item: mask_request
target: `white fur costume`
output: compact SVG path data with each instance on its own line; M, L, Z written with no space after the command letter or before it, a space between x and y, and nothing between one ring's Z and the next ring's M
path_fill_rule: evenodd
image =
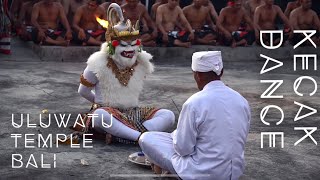
M106 42L102 46L100 51L95 53L90 56L87 62L87 67L83 73L83 77L94 86L90 87L80 84L79 89L79 94L91 102L104 106L123 109L127 108L138 107L139 105L139 96L142 90L145 77L154 71L153 65L150 61L153 57L145 51L137 52L136 60L138 63L135 67L132 75L126 87L119 82L112 70L113 69L107 68L108 58L113 58L120 70L120 68L117 61L119 61L115 55L111 56L108 53L108 48ZM99 118L94 121L95 128L101 132L107 132L115 136L135 141L140 136L140 132L130 128L123 124L117 119L113 118L112 126L109 128L102 127L101 122L102 116L105 123L110 124L110 114L106 111L102 109L97 109L94 113L98 114ZM173 126L175 118L173 113L169 110L161 109L154 114L153 118L144 122L143 124L146 129L150 131L164 131ZM134 62L130 63L134 65Z
M127 108L139 106L138 102L139 94L141 93L143 85L143 79L145 79L145 76L151 74L154 70L153 64L149 62L153 57L148 53L144 51L140 52L137 58L138 64L135 68L134 73L126 87L119 83L118 79L116 79L111 69L107 68L108 50L105 43L102 47L101 51L97 52L90 56L87 62L88 66L87 67L88 70L93 72L96 76L99 81L99 83L101 90L101 94L103 98L101 105L122 108Z

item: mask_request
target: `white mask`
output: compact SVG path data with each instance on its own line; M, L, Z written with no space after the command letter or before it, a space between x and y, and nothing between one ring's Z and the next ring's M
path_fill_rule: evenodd
M115 52L112 56L113 59L118 66L118 67L122 69L123 68L130 67L136 62L139 51L140 45L140 40L136 40L129 42L124 41L120 40L119 43L119 45L115 47Z

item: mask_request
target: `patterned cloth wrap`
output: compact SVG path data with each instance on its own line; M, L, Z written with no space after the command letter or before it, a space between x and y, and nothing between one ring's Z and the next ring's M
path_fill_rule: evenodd
M95 110L99 108L105 110L115 118L128 127L143 133L144 132L149 131L143 126L143 122L150 120L159 109L152 107L137 107L125 109L114 108L110 107L100 107L96 105L93 105L89 113L88 114L92 114ZM88 115L86 113L84 120L86 127L87 128L82 128L80 131L84 133L92 133L94 134L93 138L102 139L100 138L105 138L105 134L100 133L96 131L92 128L91 119L91 118L87 116ZM112 142L118 142L126 144L137 144L137 142L125 139L118 137L112 136ZM79 130L80 129L76 128L74 129L79 131Z

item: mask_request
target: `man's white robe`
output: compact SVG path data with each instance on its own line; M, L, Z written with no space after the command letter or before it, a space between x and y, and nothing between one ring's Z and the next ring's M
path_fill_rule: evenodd
M221 180L226 179L237 179L243 174L244 168L244 156L245 144L249 129L251 116L248 102L238 93L225 85L220 81L212 81L204 87L204 89L190 97L184 104L179 119L177 128L172 134L158 132L158 133L149 132L143 134L140 140L140 146L147 156L155 163L178 175L183 179L217 179ZM171 161L172 165L167 163Z

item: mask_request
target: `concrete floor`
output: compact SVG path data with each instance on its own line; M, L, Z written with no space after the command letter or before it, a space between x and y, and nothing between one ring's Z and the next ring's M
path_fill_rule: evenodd
M28 134L70 133L70 130L52 126L46 130L39 127L14 129L11 124L11 113L30 113L30 122L39 124L38 116L43 109L48 109L49 113L71 113L73 118L80 112L86 112L91 104L76 94L79 83L79 76L85 67L85 62L43 62L31 51L27 48L18 45L13 48L14 53L11 57L0 55L0 105L0 141L0 179L120 179L154 179L153 174L150 169L133 164L127 161L128 155L139 150L138 146L117 144L107 145L100 141L94 141L94 148L86 149L72 149L68 146L59 146L59 148L43 149L44 148L25 149L22 141L18 141L18 148L14 148L14 140L9 136L15 133ZM223 80L227 85L239 92L249 101L252 109L252 116L251 127L245 152L246 166L245 174L241 179L320 179L320 150L309 137L294 147L295 142L306 134L302 131L295 131L293 127L319 127L320 121L318 113L302 120L294 122L293 120L299 108L293 101L297 101L316 109L320 108L319 91L313 97L298 97L292 89L295 79L303 75L311 75L319 83L319 73L315 71L293 71L292 59L284 60L284 66L268 73L261 75L259 73L264 61L239 61L225 62L225 72ZM171 109L178 116L178 111L172 102L172 100L176 103L179 109L187 98L197 91L189 65L189 60L182 64L176 65L173 59L170 64L166 63L157 64L155 73L147 79L144 90L140 97L142 105L153 105L159 107ZM40 164L40 154L44 154L46 163L52 163L53 153L57 156L57 168L45 169L26 168L16 169L11 168L11 156L15 153L23 154L25 164L30 154L34 154L36 160ZM263 79L279 79L284 80L283 85L275 92L285 97L281 99L264 100L259 97L268 86L259 82ZM284 148L280 148L280 144L277 140L276 148L269 148L267 142L264 149L260 149L260 133L270 131L279 131L284 132ZM267 117L272 126L265 126L260 120L260 109L270 104L278 105L284 110L285 120L279 126L275 125L280 116L279 111L270 111ZM305 92L312 92L311 83L303 82L300 91ZM312 134L316 141L320 141L320 133L317 131ZM84 166L79 162L84 158L90 165Z

